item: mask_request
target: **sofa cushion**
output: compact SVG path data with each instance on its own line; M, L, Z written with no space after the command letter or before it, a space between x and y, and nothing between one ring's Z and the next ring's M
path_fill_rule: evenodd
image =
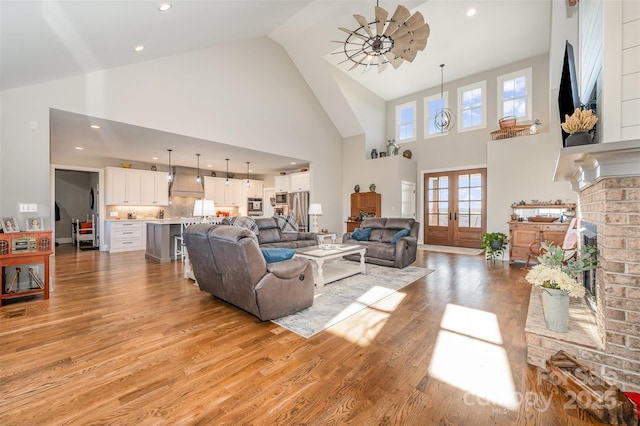
M295 249L285 248L260 248L261 251L267 263L274 263L286 260L291 259L295 253Z
M399 231L391 238L391 244L396 244L398 239L405 236L409 235L410 230L408 229L403 229Z
M356 228L352 234L352 238L358 241L368 241L371 235L372 228Z
M366 257L370 258L383 259L393 261L395 257L396 246L386 243L371 243L367 245Z
M224 218L222 222L223 224L227 224L233 226L243 227L251 230L254 234L259 235L259 228L257 224L253 218L246 216L238 216L236 217L232 217Z
M299 233L299 228L297 222L295 218L292 214L286 216L280 215L275 215L274 217L282 233Z

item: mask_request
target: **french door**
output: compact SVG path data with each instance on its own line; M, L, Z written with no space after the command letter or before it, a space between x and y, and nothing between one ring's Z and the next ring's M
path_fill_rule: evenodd
M424 223L424 240L426 244L446 245L478 248L482 247L482 236L486 229L486 168L424 174L424 185L425 214Z

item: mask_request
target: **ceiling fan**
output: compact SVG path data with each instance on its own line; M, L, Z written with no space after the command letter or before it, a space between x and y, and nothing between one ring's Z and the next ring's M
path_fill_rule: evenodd
M389 62L396 69L406 61L411 62L415 59L417 52L425 49L430 32L430 28L419 11L412 15L406 7L399 5L390 19L388 19L389 13L383 8L376 5L375 10L375 20L370 22L363 16L355 14L354 18L360 26L355 31L339 26L340 30L348 34L346 41L333 41L343 44L343 51L347 58L339 63L341 64L348 61L354 62L349 71L354 69L361 65L365 67L363 73L377 65L379 73L385 70Z

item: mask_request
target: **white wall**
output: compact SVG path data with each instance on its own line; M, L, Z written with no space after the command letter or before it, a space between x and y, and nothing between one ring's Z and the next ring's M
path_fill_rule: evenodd
M0 180L0 211L10 215L16 211L18 202L38 202L46 212L50 206L49 171L49 108L55 108L257 150L309 160L312 164L312 190L327 212L322 218L322 227L337 229L341 222L341 201L334 190L341 185L342 153L342 139L283 49L274 42L265 38L217 47L2 92ZM29 179L15 179L24 174L25 165L29 165Z

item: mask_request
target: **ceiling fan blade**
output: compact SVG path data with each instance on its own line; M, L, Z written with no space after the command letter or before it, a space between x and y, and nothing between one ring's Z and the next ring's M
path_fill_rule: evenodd
M353 15L356 20L364 29L369 36L369 37L373 37L373 34L369 26L369 24L367 20L364 16L355 14Z
M419 28L425 25L425 22L423 16L420 12L416 12L404 22L405 25L409 31L414 31Z
M389 63L389 62L384 60L381 55L378 58L378 73L380 73L384 71L387 67Z
M430 30L429 26L425 22L425 25L411 32L414 37L414 39L424 39L428 38L430 34Z
M415 40L415 39L412 41L411 48L416 50L418 51L422 51L426 48L427 42L428 39L424 38L426 39Z
M388 26L384 33L385 36L389 36L391 34L401 26L411 15L409 11L405 6L399 5L394 13Z
M385 56L394 69L397 69L404 61L403 59L389 52L385 53Z
M398 47L394 47L390 52L403 59L407 61L412 62L415 58L417 55L417 50L405 49L400 48Z
M361 39L365 41L368 41L368 38L357 33L351 30L347 29L343 27L339 27L338 29L343 31L353 36Z
M358 66L363 64L363 62L369 58L369 55L364 52L361 53L364 54L363 58L356 62L354 64L349 70L350 71L358 67ZM357 54L352 57L359 55Z
M388 13L385 9L378 6L375 7L376 28L376 32L377 36L382 34L388 17Z

